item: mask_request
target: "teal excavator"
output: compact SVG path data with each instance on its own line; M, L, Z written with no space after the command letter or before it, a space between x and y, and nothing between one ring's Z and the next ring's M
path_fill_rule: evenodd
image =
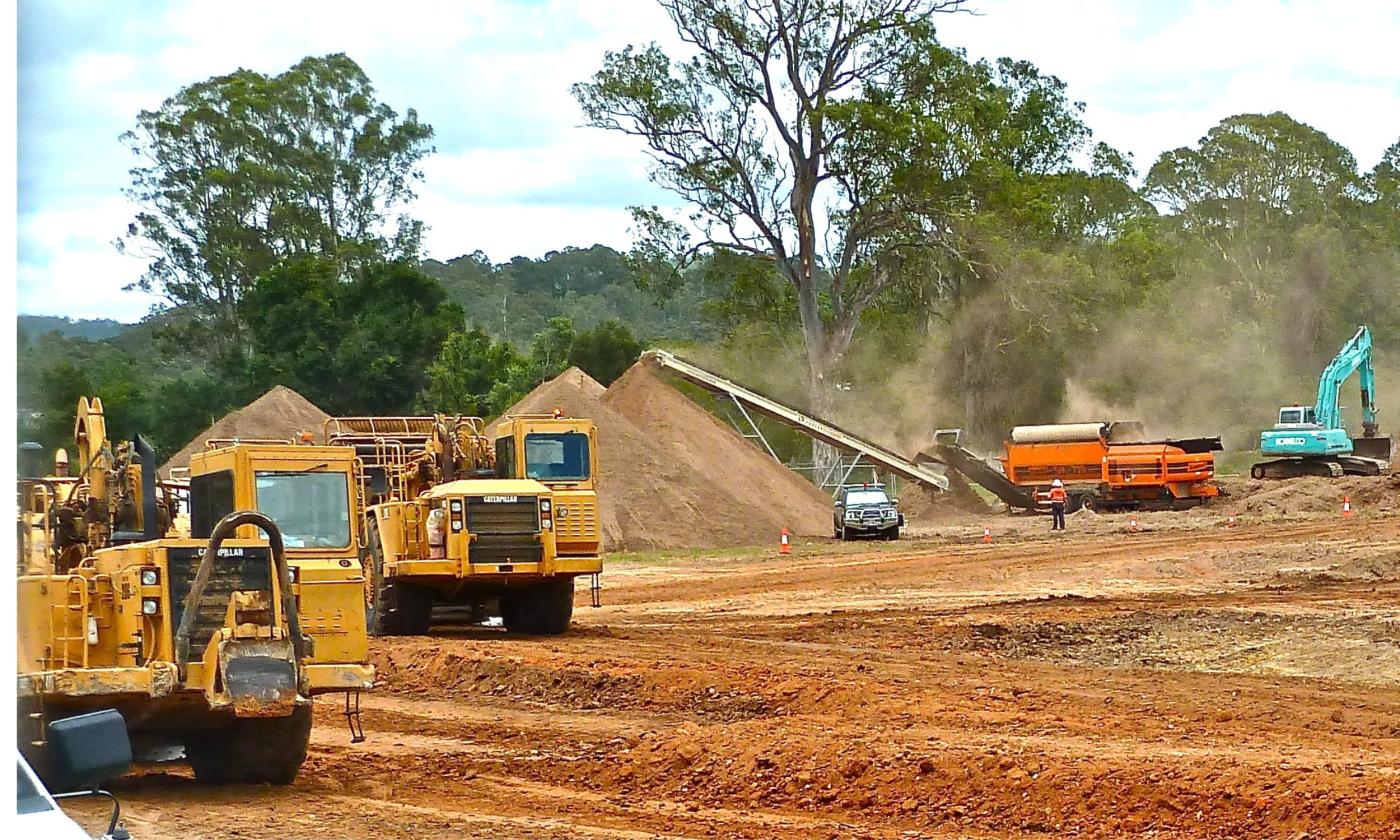
M1373 476L1388 472L1392 446L1392 438L1378 434L1371 332L1363 325L1325 368L1319 380L1315 406L1292 405L1281 407L1277 426L1261 433L1260 448L1262 454L1277 459L1254 464L1251 468L1252 478L1291 478L1306 475L1339 477L1345 474ZM1340 398L1341 387L1354 373L1358 375L1362 410L1362 437L1350 438L1343 425Z

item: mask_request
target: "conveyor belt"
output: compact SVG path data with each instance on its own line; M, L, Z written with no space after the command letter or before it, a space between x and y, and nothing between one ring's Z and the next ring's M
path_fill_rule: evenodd
M857 454L880 469L939 491L948 491L948 481L944 476L839 427L733 382L666 351L650 350L642 355L643 361L670 372L708 391L731 399L742 407L765 416L845 452Z

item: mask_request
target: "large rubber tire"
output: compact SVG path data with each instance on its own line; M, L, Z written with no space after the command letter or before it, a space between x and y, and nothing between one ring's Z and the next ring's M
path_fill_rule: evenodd
M287 785L293 782L307 755L312 724L312 711L309 705L295 707L291 715L278 718L239 718L226 726L193 734L185 740L186 755L198 782L206 784L241 783Z
M1266 475L1266 469L1264 464L1255 464L1251 466L1250 471L1251 478L1258 480L1263 480Z
M366 626L369 633L376 636L423 635L428 631L431 622L432 594L430 590L395 580L386 580L383 574L383 555L382 542L377 524L372 522L369 526L368 547L363 563L367 589L366 598Z
M568 631L571 621L573 608L574 578L564 578L549 581L524 590L503 595L500 600L503 624L508 631L534 635L558 635Z
M899 525L885 531L883 536L886 541L898 541L900 534L900 530Z

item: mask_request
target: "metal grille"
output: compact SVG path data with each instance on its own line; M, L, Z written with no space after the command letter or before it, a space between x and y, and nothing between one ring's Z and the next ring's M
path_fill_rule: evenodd
M268 547L258 546L243 548L224 548L214 562L209 581L197 610L198 614L190 636L191 650L201 655L213 634L224 625L231 594L236 591L265 591L271 593L271 564ZM198 570L202 550L195 548L172 548L167 551L167 572L169 580L171 627L178 627L184 612L184 604Z
M563 517L555 516L555 527L558 538L562 540L582 540L596 538L598 531L598 517L596 504L592 500L576 499L556 502L557 506L567 508L567 515Z
M466 525L469 532L476 535L511 535L534 534L539 532L539 515L537 498L533 496L476 496L466 498Z
M543 561L542 545L536 540L526 541L517 536L489 536L479 536L471 544L469 550L469 563L502 564L534 563Z

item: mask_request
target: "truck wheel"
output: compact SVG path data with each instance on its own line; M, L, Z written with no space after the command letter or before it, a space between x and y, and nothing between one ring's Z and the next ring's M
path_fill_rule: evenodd
M900 529L897 525L886 531L884 538L888 541L898 541L900 533Z
M842 526L840 530L839 537L841 541L849 541L851 538L850 532L846 527Z
M1078 509L1080 509L1092 512L1096 510L1098 505L1098 499L1092 494L1083 494L1079 499Z
M369 525L368 548L363 562L366 581L366 626L369 633L376 636L422 635L427 632L431 619L432 591L394 580L386 580L383 573L383 550L377 522Z
M240 718L221 728L196 733L187 738L185 746L187 758L198 781L205 784L242 783L263 783L285 785L293 782L307 754L312 723L312 711L310 705L299 705L288 716L276 718Z
M501 606L503 623L508 631L534 635L557 635L566 632L570 626L573 608L574 581L571 577L547 582L525 590L501 597Z
M1250 471L1251 478L1258 480L1263 480L1266 474L1266 470L1264 464L1255 464L1251 466Z

